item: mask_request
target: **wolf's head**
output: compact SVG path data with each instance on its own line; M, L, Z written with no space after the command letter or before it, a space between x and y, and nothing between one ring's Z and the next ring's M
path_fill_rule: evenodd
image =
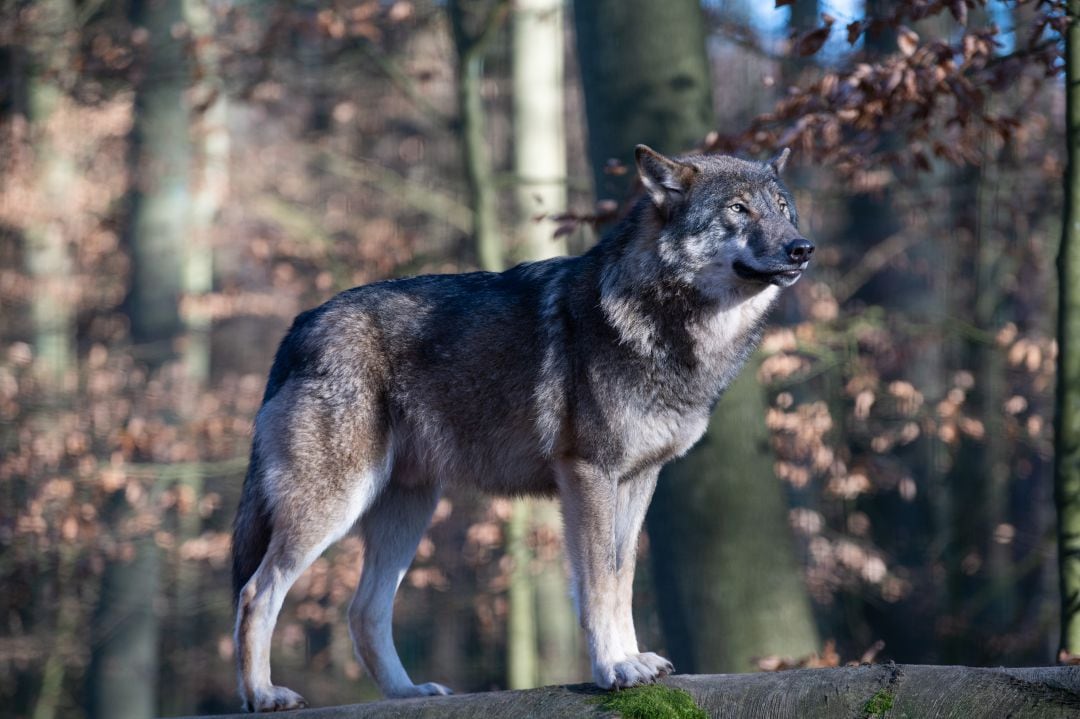
M738 287L749 289L771 285L786 287L795 283L807 266L815 246L800 234L794 199L779 178L788 156L787 149L769 163L746 161L731 157L695 155L669 158L643 145L636 147L636 163L642 182L662 222L658 248L660 259L668 269L708 294L726 293Z

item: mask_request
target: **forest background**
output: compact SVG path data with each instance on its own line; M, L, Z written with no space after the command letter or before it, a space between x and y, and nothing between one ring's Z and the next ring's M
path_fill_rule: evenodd
M719 406L702 444L663 474L643 539L635 609L643 644L672 658L680 672L734 672L871 661L1019 666L1054 662L1062 645L1054 510L1054 425L1058 253L1066 162L1065 2L992 0L667 0L355 0L282 2L230 0L0 0L0 714L15 717L130 717L236 711L228 541L258 403L275 347L294 314L356 284L420 273L499 269L520 261L587 249L635 192L632 147L642 141L664 152L723 151L761 160L790 145L787 182L796 195L804 234L819 246L811 269L776 309L761 350ZM556 506L451 492L442 501L396 601L396 641L411 675L467 691L585 680L589 673L566 589ZM343 613L359 573L360 542L348 537L306 572L287 599L274 640L275 676L323 706L377 695L353 656Z

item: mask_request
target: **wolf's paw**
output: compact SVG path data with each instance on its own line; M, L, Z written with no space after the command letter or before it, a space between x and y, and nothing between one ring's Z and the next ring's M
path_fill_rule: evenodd
M266 689L254 691L254 699L249 702L245 702L245 709L249 711L262 712L283 711L307 707L307 703L301 695L285 687L271 686Z
M646 652L633 655L631 657L655 672L657 677L662 677L674 673L674 667L671 661L652 652Z
M400 688L388 693L388 697L397 698L403 698L429 696L450 695L453 693L449 688L437 683L432 682L419 685L413 685Z
M594 679L601 688L608 689L619 689L652 683L660 676L659 672L638 659L637 656L630 656L624 660L607 666L599 665L594 665Z

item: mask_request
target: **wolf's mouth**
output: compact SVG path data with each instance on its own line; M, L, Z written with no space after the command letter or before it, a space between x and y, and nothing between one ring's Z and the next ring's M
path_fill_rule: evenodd
M746 280L773 284L783 287L791 286L800 278L809 263L805 262L798 265L777 267L765 269L756 268L740 261L734 261L733 266L734 272L741 278Z

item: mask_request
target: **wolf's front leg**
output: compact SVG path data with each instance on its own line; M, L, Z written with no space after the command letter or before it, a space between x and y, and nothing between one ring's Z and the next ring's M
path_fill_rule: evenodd
M620 482L617 489L617 503L614 518L616 550L618 620L623 649L628 655L646 666L658 676L664 676L673 673L674 667L669 660L652 652L640 652L635 632L632 608L633 582L635 572L638 540L646 512L653 495L659 471L658 466Z
M594 680L601 688L622 688L653 682L659 675L658 671L627 652L621 625L615 525L614 517L617 504L617 481L596 468L582 463L567 463L559 468L558 479L566 532L566 546L571 562L581 624L587 636Z

